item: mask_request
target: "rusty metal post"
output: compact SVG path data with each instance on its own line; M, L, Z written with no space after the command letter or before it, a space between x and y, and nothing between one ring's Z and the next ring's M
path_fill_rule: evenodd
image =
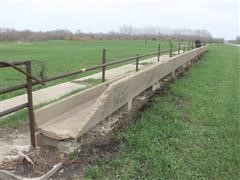
M27 75L26 81L27 79L27 89L28 105L28 111L29 119L30 129L31 145L34 147L36 147L36 143L35 130L35 119L33 109L33 104L32 87L32 78L28 76ZM27 62L26 65L26 72L31 75L32 73L31 66L31 62Z
M158 45L158 58L157 60L159 63L160 59L160 42Z
M170 44L170 49L169 56L172 57L172 41Z
M178 47L178 54L180 54L180 42L179 40Z
M136 54L136 71L140 70L139 69L138 67L139 65L139 54Z
M106 59L106 49L103 49L102 54L102 66L103 64L102 69L102 82L105 82L105 71L106 65L105 67Z

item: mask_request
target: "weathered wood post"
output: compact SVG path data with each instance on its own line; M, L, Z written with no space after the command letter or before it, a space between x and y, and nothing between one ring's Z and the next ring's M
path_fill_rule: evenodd
M102 82L105 82L105 71L106 65L105 67L106 59L106 49L103 49L102 54Z

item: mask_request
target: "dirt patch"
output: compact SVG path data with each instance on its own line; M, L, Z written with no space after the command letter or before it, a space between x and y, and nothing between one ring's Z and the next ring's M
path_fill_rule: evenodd
M67 155L63 153L59 152L55 149L50 147L45 147L43 148L37 148L32 150L31 152L27 153L28 157L32 160L34 164L32 165L25 160L20 160L8 162L5 163L0 166L1 169L7 170L17 175L20 175L26 177L37 177L42 175L49 171L56 163L57 162L65 162L67 158Z
M1 127L0 130L0 145L1 143L0 150L1 151L0 158L0 165L1 165L3 160L8 159L14 159L17 157L15 156L11 156L15 153L12 153L12 150L17 149L28 150L30 149L30 145L29 128L27 124L25 122L19 129L15 129L4 127L5 128ZM7 155L8 157L8 158L6 157Z

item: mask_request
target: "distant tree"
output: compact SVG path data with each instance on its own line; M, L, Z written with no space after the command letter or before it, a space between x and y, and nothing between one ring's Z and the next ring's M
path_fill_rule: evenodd
M212 38L210 42L213 43L224 43L225 42L224 38Z
M44 40L88 40L97 39L101 40L106 39L129 39L136 40L134 39L144 40L146 45L147 40L179 40L194 41L198 39L202 41L213 42L222 42L225 40L220 38L214 39L211 35L207 30L200 30L182 29L178 29L164 28L156 26L151 26L139 28L134 27L126 25L120 27L118 32L112 31L105 33L94 33L88 32L88 33L78 30L74 33L67 29L58 29L50 31L43 32L41 31L37 32L29 30L18 31L12 28L0 28L1 32L1 41L32 41L39 40L37 41Z
M240 44L240 36L237 36L235 42L239 44Z

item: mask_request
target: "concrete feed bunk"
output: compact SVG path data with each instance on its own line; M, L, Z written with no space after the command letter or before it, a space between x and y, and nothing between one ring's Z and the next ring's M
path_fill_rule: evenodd
M35 113L37 127L42 135L55 140L76 139L92 128L98 123L123 106L128 103L131 104L132 99L148 88L152 86L164 77L192 60L206 51L206 47L201 47L179 55L177 55L167 60L156 63L145 69L114 81L105 82L95 87L86 90L39 109Z

